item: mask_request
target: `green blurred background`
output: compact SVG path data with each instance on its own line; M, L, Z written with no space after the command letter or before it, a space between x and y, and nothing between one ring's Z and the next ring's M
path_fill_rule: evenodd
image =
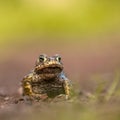
M65 67L65 71L74 84L77 84L75 88L79 91L82 89L89 92L93 92L96 88L96 84L106 82L105 86L106 90L110 84L108 81L114 81L116 77L116 70L119 75L120 63L120 1L118 0L76 0L0 0L0 94L6 93L7 94L16 94L17 89L19 88L19 84L25 74L26 75L34 66L34 64L39 54L45 53L50 56L57 53L61 55ZM96 103L94 107L89 105L84 107L75 103L71 105L66 104L62 103L62 107L60 108L61 104L52 108L52 112L50 107L55 105L54 104L50 106L48 104L47 108L42 107L42 113L37 112L32 110L22 108L23 111L27 113L27 112L34 113L33 118L28 115L28 119L38 118L42 117L46 119L58 119L58 115L60 120L74 119L77 116L76 120L80 118L83 120L90 119L92 120L97 119L107 119L111 120L120 119L119 115L120 111L119 106L119 100L111 103L100 105ZM2 119L6 117L8 120L8 116L4 115ZM21 116L20 112L22 113L24 112L19 111L19 117ZM119 95L120 95L120 89L118 91ZM14 107L13 111L16 111ZM12 119L14 112L11 117Z
M34 36L32 35L39 36L71 36L75 35L79 36L100 35L106 34L109 33L118 32L120 29L120 2L117 0L106 1L92 0L91 1L87 0L64 0L58 1L54 0L48 1L50 0L33 0L35 1L29 0L10 0L12 1L7 0L5 1L1 0L0 3L0 12L1 10L0 16L1 20L0 25L0 36L4 38L27 36Z

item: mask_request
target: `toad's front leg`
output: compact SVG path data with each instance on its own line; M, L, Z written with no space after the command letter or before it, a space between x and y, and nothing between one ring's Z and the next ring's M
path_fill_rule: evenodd
M60 81L64 82L63 83L63 86L65 94L65 98L67 99L71 98L72 92L72 86L71 81L67 78L63 72L62 72L59 77Z
M30 98L28 99L41 99L42 95L41 97L41 94L37 94L33 92L32 87L32 82L34 79L34 78L33 74L28 74L30 75L25 76L22 81L22 82L23 96L26 97L26 96Z
M63 85L65 92L65 96L66 94L65 98L68 99L70 98L71 94L71 89L70 84L67 78L66 81L65 79Z

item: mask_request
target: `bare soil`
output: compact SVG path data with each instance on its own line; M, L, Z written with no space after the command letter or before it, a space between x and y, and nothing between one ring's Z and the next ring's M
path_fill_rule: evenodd
M75 86L77 93L79 93L81 89L91 92L93 92L96 86L95 81L93 80L98 74L102 80L105 81L111 81L114 79L116 70L120 67L120 53L119 55L120 48L120 44L113 42L115 43L107 44L108 43L100 44L96 43L83 46L78 44L69 44L65 43L65 44L60 43L59 42L59 46L55 46L58 44L57 42L52 45L47 45L48 47L47 48L45 43L39 44L35 44L25 47L27 46L16 47L14 49L12 45L9 49L5 49L4 53L2 55L0 63L0 119L3 120L11 119L12 120L16 120L19 118L17 117L22 118L23 113L27 114L31 114L31 112L36 113L32 111L38 109L40 110L38 111L46 111L48 110L51 114L51 108L50 110L49 105L54 104L54 105L59 103L63 108L64 110L64 105L68 107L67 104L71 104L71 103L57 99L53 101L45 101L47 102L39 101L35 101L31 103L31 102L26 103L19 93L18 90L20 86L20 82L24 76L25 75L29 73L29 72L34 66L35 61L39 54L43 53L47 53L49 55L53 55L57 53L61 55L68 78L72 80L73 84L76 85L77 83L77 87ZM109 82L106 86L107 87L109 86ZM28 119L32 120L32 117ZM57 118L55 117L51 118L54 120L53 118ZM53 48L55 49L50 49Z

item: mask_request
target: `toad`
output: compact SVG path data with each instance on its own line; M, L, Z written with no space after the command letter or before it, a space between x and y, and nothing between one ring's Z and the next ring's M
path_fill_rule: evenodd
M65 99L69 99L71 95L71 90L72 86L70 80L66 77L64 72L63 69L64 67L61 61L61 57L59 55L55 55L51 57L46 56L48 55L43 54L41 55L40 55L36 61L35 66L28 75L26 75L23 79L21 83L22 86L23 96L28 96L33 99L35 98L36 99L50 98L54 98L58 96L64 95L65 97Z

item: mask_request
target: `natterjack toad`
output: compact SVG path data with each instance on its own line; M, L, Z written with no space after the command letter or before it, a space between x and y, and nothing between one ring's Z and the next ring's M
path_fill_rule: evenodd
M63 65L61 61L61 57L58 55L57 55L50 57L46 56L48 55L43 54L41 55L40 55L36 61L35 66L31 72L26 76L23 78L22 82L23 96L29 96L31 98L35 98L40 99L44 98L45 95L47 99L48 98L54 98L61 95L65 95L65 98L68 99L70 98L71 92L71 84L70 80L66 77L63 71Z

